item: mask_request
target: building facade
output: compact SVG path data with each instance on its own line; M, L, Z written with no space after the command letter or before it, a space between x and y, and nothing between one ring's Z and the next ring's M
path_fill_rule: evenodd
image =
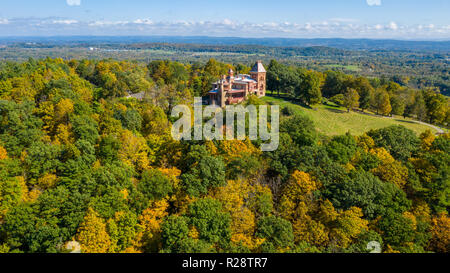
M223 75L222 78L213 84L213 88L209 93L209 103L213 105L217 105L224 108L227 105L239 103L245 100L248 96L253 94L259 97L265 96L266 92L266 71L261 61L257 61L248 74L238 74L235 78L233 69L229 69L228 75Z

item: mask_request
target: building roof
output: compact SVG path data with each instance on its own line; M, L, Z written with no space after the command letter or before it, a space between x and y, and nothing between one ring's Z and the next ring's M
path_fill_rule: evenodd
M234 78L234 81L235 83L246 84L250 82L253 83L254 83L258 82L253 79L248 75L242 74L238 74L240 75L236 78Z
M250 72L266 72L266 71L261 61L258 61L252 68Z

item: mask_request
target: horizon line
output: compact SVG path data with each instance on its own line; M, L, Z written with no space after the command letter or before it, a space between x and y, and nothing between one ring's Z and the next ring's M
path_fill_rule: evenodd
M96 38L94 37L103 38L117 38L126 37L147 38L155 37L178 38L206 38L229 39L252 39L256 40L261 39L273 39L296 40L338 40L336 39L345 40L358 40L381 41L395 41L418 42L450 42L450 38L392 38L380 38L360 37L356 38L340 37L276 37L256 37L234 36L219 36L197 35L0 35L0 39L13 38L73 38L77 37Z

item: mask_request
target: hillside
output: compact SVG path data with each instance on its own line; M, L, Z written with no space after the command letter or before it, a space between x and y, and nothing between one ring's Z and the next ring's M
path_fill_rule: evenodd
M380 242L380 251L406 253L449 252L448 181L450 170L450 140L447 135L435 136L428 134L419 137L412 131L400 126L388 126L399 121L354 113L346 114L343 109L321 106L315 111L271 97L265 97L263 101L291 106L293 114L281 118L279 145L274 151L261 151L261 143L257 141L175 140L171 133L172 124L171 105L190 105L192 94L202 94L202 83L217 77L213 72L225 74L230 65L212 60L198 67L167 61L145 63L111 60L100 61L88 60L79 61L47 58L39 61L31 59L24 63L5 63L0 70L0 253L51 253L75 251L85 253L258 253L367 253L370 241ZM125 98L127 91L136 93L146 90L145 99ZM424 125L404 123L417 133L426 129ZM355 135L377 127L362 137L345 134L349 129ZM316 128L324 134L340 134L326 139L318 135Z
M268 96L263 98L265 102L277 104L282 108L288 105L292 107L300 113L312 119L318 131L326 135L340 135L344 134L348 131L355 135L360 135L372 129L378 129L394 125L402 125L409 129L413 130L417 135L429 129L436 134L437 130L424 124L420 124L410 119L405 119L402 117L397 117L391 118L375 116L368 114L364 114L356 112L347 113L346 108L324 105L317 106L316 109L307 108L295 103L287 101L283 99Z

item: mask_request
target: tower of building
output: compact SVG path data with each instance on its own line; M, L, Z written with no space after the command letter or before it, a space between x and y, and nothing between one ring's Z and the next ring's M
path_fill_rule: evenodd
M253 79L258 82L257 83L257 96L262 97L260 96L265 96L266 90L266 71L262 63L262 61L257 61L249 73L252 79Z

